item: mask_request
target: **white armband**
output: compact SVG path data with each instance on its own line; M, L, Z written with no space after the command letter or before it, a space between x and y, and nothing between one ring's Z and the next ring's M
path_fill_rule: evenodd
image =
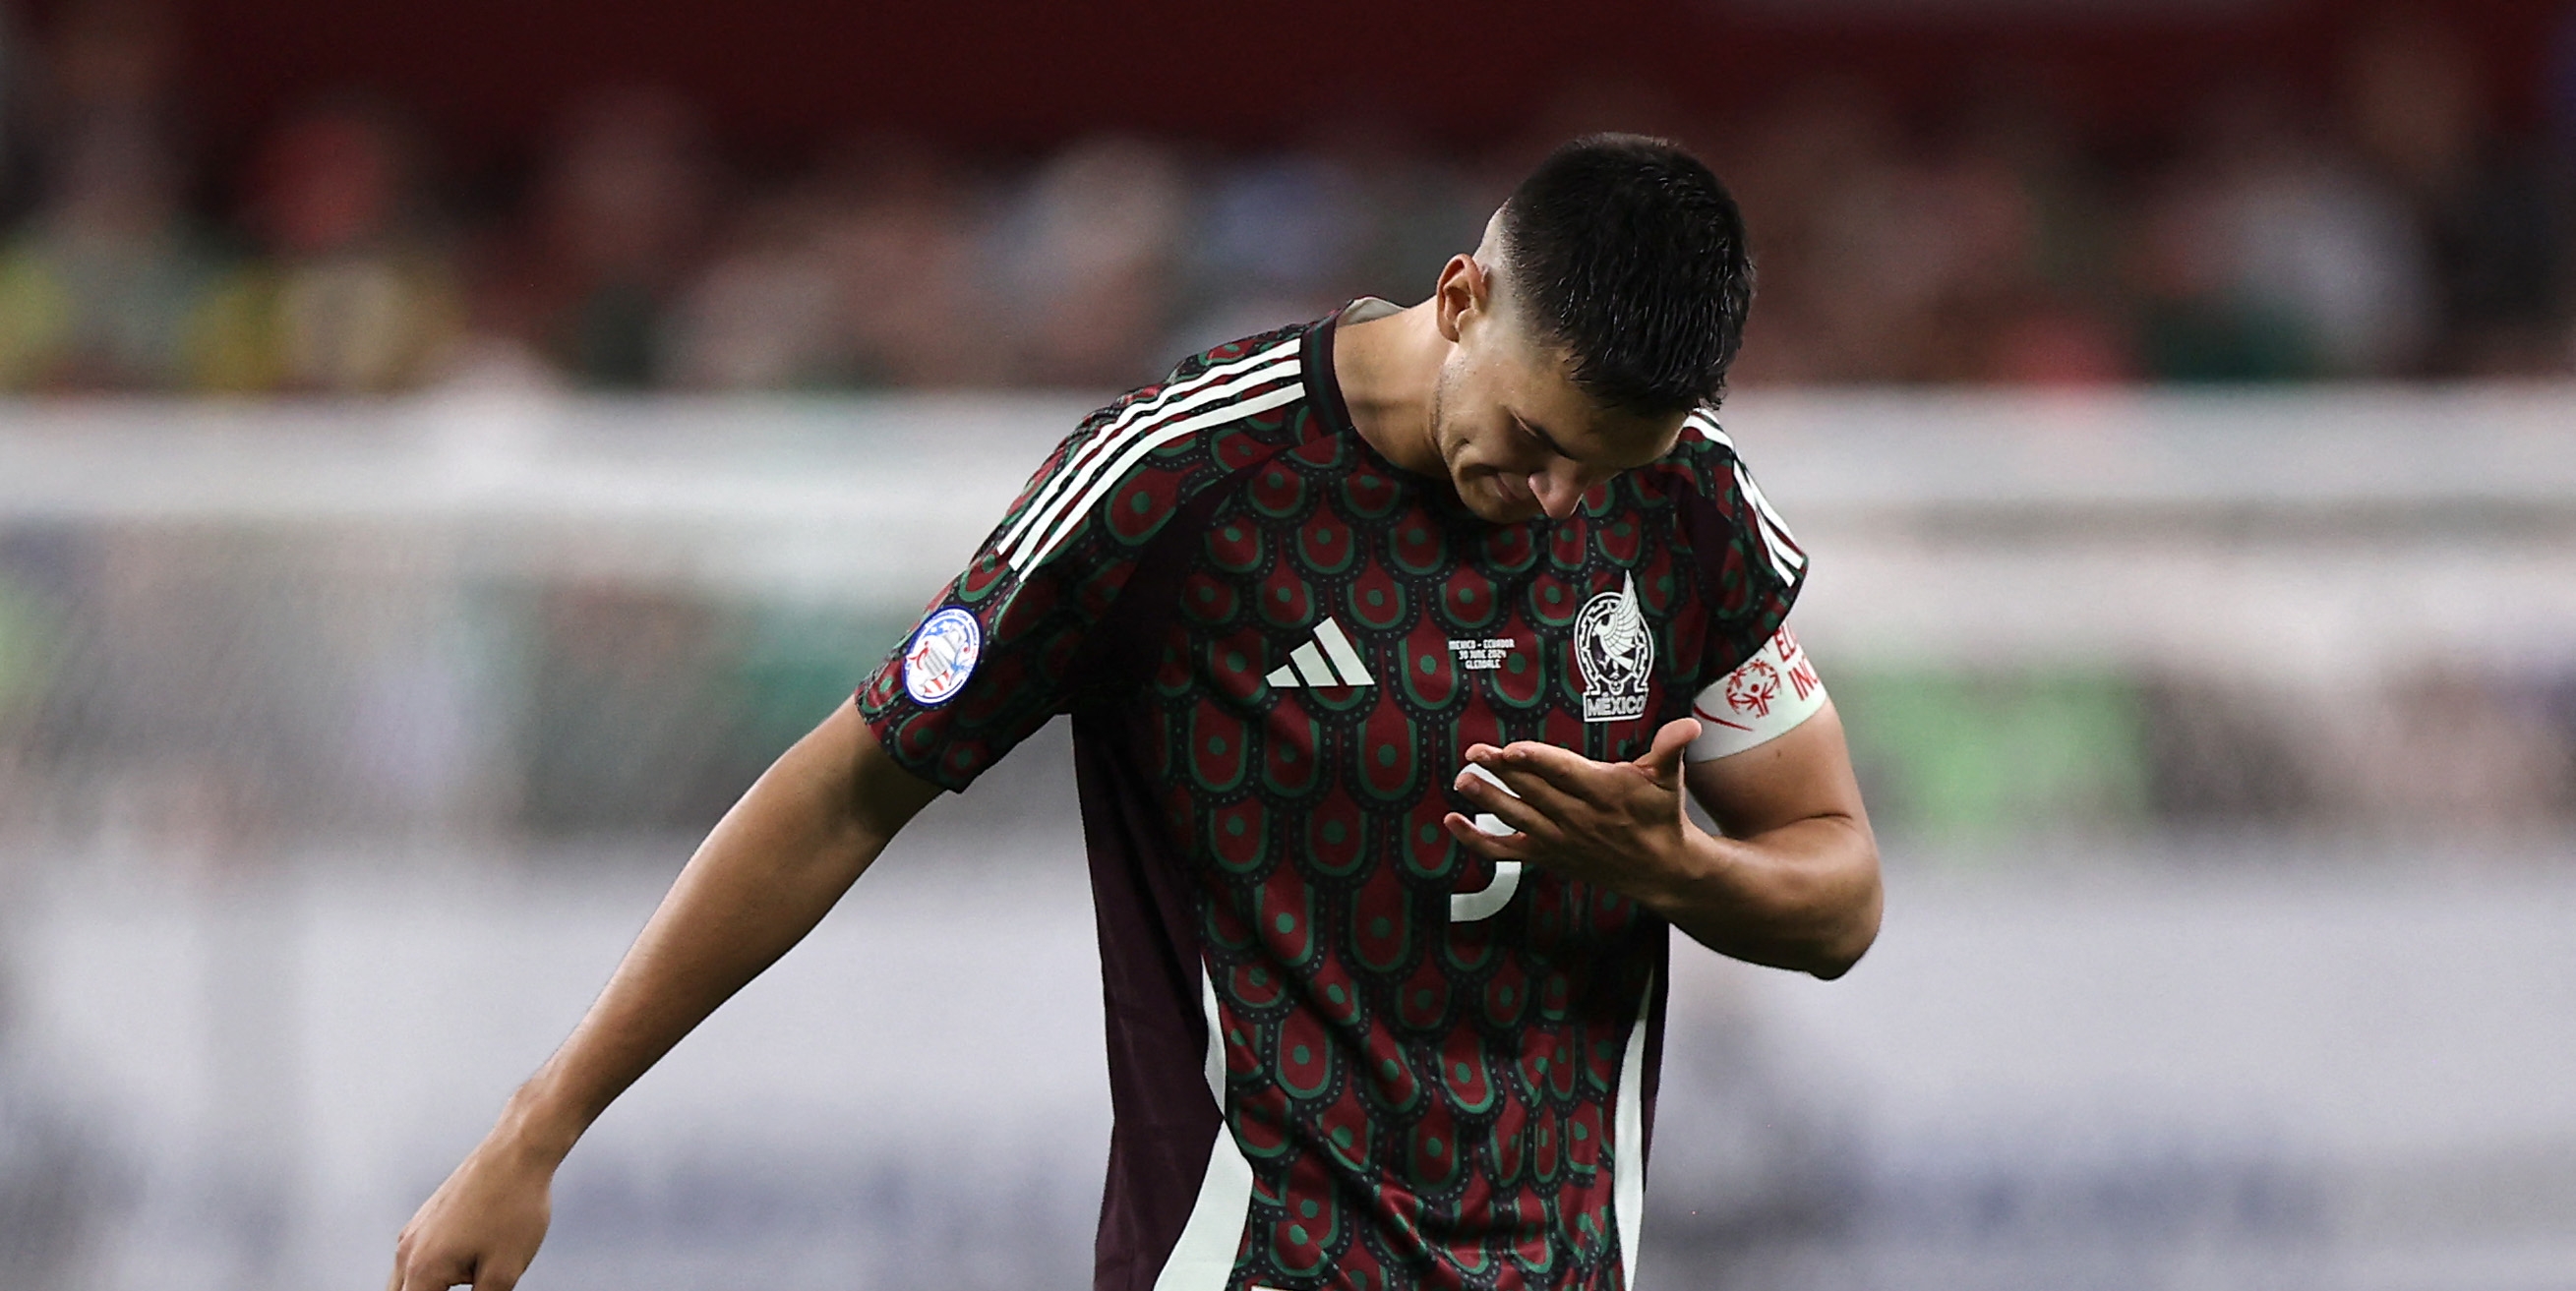
M1686 761L1708 761L1753 749L1796 728L1820 710L1826 701L1824 687L1793 635L1783 626L1756 654L1723 679L1702 691L1693 702L1692 715L1702 722L1702 733L1686 748Z

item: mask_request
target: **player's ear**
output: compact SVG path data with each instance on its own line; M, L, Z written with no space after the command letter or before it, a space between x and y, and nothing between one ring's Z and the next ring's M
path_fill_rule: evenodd
M1490 277L1472 255L1462 253L1452 257L1443 268L1435 288L1435 322L1443 338L1452 343L1459 341L1464 320L1473 315L1489 312L1492 306Z

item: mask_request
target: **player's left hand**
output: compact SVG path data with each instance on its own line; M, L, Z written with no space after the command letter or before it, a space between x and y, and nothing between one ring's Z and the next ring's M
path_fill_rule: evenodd
M1496 775L1511 792L1465 770L1454 785L1460 793L1516 831L1507 835L1486 835L1461 813L1447 813L1443 825L1465 846L1490 860L1527 862L1640 897L1679 877L1687 851L1688 824L1683 811L1682 754L1701 729L1696 719L1682 718L1662 726L1648 751L1630 762L1604 763L1558 747L1522 740L1500 748L1479 743L1466 750L1468 761Z

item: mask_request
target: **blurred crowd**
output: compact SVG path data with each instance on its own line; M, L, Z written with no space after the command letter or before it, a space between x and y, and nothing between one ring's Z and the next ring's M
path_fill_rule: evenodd
M1036 156L972 155L862 128L797 164L756 166L728 153L689 102L642 87L585 96L503 181L457 179L417 115L379 97L329 97L295 111L222 166L192 154L165 29L120 10L91 22L79 10L5 63L5 168L0 181L0 391L352 394L489 384L708 391L1048 386L1108 389L1149 379L1178 354L1371 294L1417 300L1544 144L1589 127L1645 128L1694 142L1738 191L1753 229L1761 289L1737 385L1879 382L2091 383L2538 376L2576 372L2576 103L2537 126L2509 126L2506 105L2533 96L2502 85L2437 9L2395 12L2353 26L2324 91L2249 81L2211 84L2146 130L2082 130L2044 94L2007 84L1963 85L1943 111L1901 110L1861 81L1823 80L1726 121L1694 121L1635 87L1577 85L1524 136L1478 154L1436 147L1391 127L1344 120L1291 148L1231 154L1135 137L1088 137ZM2576 67L2560 66L2552 102L2576 98Z

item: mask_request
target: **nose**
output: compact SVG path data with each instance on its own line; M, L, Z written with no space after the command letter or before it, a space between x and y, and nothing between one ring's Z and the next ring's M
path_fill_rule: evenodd
M1559 463L1550 469L1532 473L1527 479L1528 486L1544 512L1551 520L1563 520L1572 515L1590 484L1575 472L1561 469L1567 463Z

